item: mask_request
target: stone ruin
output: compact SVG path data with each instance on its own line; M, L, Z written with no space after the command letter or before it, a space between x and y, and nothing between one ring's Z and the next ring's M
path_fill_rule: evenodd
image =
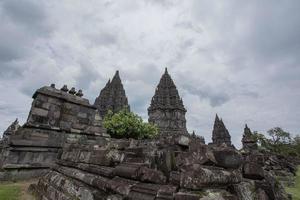
M83 143L90 140L96 140L100 136L104 134L101 119L94 106L90 105L88 100L82 97L82 90L76 92L74 87L69 91L66 85L59 91L52 83L51 87L47 86L40 88L34 93L32 106L26 123L22 126L19 125L17 120L5 131L2 142L2 146L0 158L0 180L24 179L41 176L45 171L54 164L59 152L64 144L73 142L78 143Z
M40 178L37 184L31 185L30 190L38 199L47 200L55 199L60 200L68 199L73 200L81 199L88 200L100 199L121 200L125 199L138 200L252 200L264 200L268 199L283 200L289 198L281 186L268 171L263 170L263 157L257 157L251 154L244 156L231 147L209 146L191 139L184 134L149 140L119 139L104 137L96 145L84 144L74 144L66 145L52 170L44 176Z
M127 109L130 110L130 106L129 106L125 91L119 75L119 71L116 71L116 72L111 82L110 80L109 80L106 85L101 91L99 95L96 99L94 105L98 110L102 118L104 117L106 113L110 110L114 113L115 113L123 109Z
M223 122L216 116L213 134L213 143L209 145L205 144L201 137L187 133L185 123L185 110L175 85L166 71L162 78L149 107L149 121L159 125L160 134L157 138L142 140L111 138L102 127L102 120L95 106L90 105L87 100L76 94L75 89L71 89L69 94L66 86L59 90L53 87L43 87L34 94L34 101L27 122L21 127L15 123L7 130L0 157L1 179L24 178L40 176L38 183L30 186L30 191L40 200L98 200L102 199L113 200L224 200L285 200L290 198L275 178L277 173L284 171L294 172L295 168L276 156L264 154L257 150L251 135L251 130L246 126L243 139L243 150L237 151L231 143L230 135Z
M151 103L149 109L148 107L149 122L157 125L161 134L168 134L187 133L185 116L186 110L184 107L183 102L178 93L178 91L172 79L168 73L167 69L166 67L165 72L161 78L159 83L152 98Z

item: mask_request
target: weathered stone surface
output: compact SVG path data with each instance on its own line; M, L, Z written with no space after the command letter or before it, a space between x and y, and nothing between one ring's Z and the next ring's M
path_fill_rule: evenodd
M139 172L141 165L133 163L123 163L119 165L114 169L114 174L118 176L119 176L132 179L138 179L139 173Z
M176 143L179 145L188 147L191 141L192 140L188 137L184 135L181 135L176 138Z
M160 186L158 185L148 184L142 183L144 184L137 184L132 187L128 196L130 198L128 199L137 200L141 199L148 200L154 200L156 197Z
M196 194L189 193L179 192L175 194L175 198L173 199L178 200L198 200L200 199L200 195Z
M144 182L148 182L162 184L166 183L166 178L162 172L158 170L150 169L147 167L141 167L139 171L139 179Z
M213 158L210 156L212 162L213 162L218 166L226 168L236 169L240 167L242 163L242 156L236 151L231 148L221 147L217 147L212 149Z
M179 95L176 87L172 79L168 73L167 69L166 69L158 85L154 95L151 101L150 107L148 108L149 122L157 125L159 129L160 133L164 134L165 133L187 133L185 116L186 110L184 107L182 100Z
M255 185L254 181L242 181L241 183L237 184L234 185L233 188L238 198L242 200L255 200L255 192L254 194L255 189Z
M239 172L237 171L229 171L218 168L213 168L203 167L199 165L195 165L189 170L185 172L181 172L179 176L180 176L180 186L184 188L198 190L196 189L201 189L204 187L216 187L229 184L236 184L240 182L242 178ZM171 174L171 178L171 179L175 180L178 179L178 174ZM173 183L176 184L176 182Z
M80 97L82 95L75 96L73 92L67 93L66 87L62 90L57 90L53 84L51 87L46 86L37 90L33 96L34 99L32 105L27 121L22 127L18 125L17 120L11 125L5 133L5 138L1 149L0 162L0 169L4 169L4 177L8 177L9 171L15 175L14 179L23 178L29 178L31 175L35 177L34 173L26 173L30 171L40 170L51 167L53 165L62 146L71 143L99 142L98 137L109 137L102 126L101 119L96 111L96 107L90 105L88 100ZM27 170L23 173L15 173L16 169L21 170Z
M260 180L264 179L264 172L263 168L259 165L255 163L251 162L248 162L244 164L243 169L243 175L244 177L249 179Z
M256 193L256 200L269 200L270 199L264 190L263 190L259 188Z
M109 80L105 87L102 89L99 95L96 99L94 104L97 108L102 118L104 118L105 114L110 110L114 113L115 113L123 109L127 109L130 110L130 107L128 103L124 88L119 75L119 71L116 71L116 72L111 82L110 80Z
M209 162L210 162L209 155L208 157L207 149L203 150L205 151L198 152L200 151L192 152L183 152L179 153L176 157L176 167L180 169L183 168L184 168L193 164L204 164L204 165Z

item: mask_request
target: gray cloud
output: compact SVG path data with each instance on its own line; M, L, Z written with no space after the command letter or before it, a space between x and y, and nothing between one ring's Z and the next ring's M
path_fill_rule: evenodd
M9 18L20 26L27 28L33 33L36 31L47 31L47 27L44 24L46 17L44 8L40 1L28 0L24 0L20 1L16 0L4 0L2 4L2 8L3 14Z
M188 129L205 136L206 141L210 141L213 120L215 113L219 113L223 118L231 134L234 142L238 147L244 123L248 123L255 130L264 131L274 126L281 126L294 134L299 131L300 109L294 109L299 107L300 97L299 87L300 83L300 48L299 44L300 24L299 2L295 0L278 2L257 0L246 2L231 0L224 2L215 2L208 0L175 1L167 0L123 1L85 2L75 0L71 3L67 1L9 0L2 0L0 4L0 89L3 94L0 98L0 127L3 131L9 123L18 116L23 123L30 107L31 96L35 89L53 82L59 87L65 84L83 89L85 95L92 103L107 81L119 68L132 110L147 119L147 108L163 70L167 67L177 86L187 108Z
M213 107L220 106L230 100L230 96L223 91L216 91L218 90L217 88L215 89L209 87L205 87L201 86L197 88L198 87L188 85L184 85L183 88L190 93L197 95L201 100L206 99L210 102L208 103Z

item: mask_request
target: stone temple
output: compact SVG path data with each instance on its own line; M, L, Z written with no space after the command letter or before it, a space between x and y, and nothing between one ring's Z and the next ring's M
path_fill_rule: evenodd
M166 68L165 72L162 76L153 96L151 102L149 109L148 107L149 122L157 125L161 134L175 133L187 133L185 116L186 110L183 104L183 102L179 95L176 87Z
M109 80L106 85L101 91L99 95L96 99L94 105L98 110L102 118L104 117L106 113L110 110L114 113L115 113L123 109L127 109L130 110L130 106L128 104L128 100L119 75L119 71L116 71L115 75L114 76L111 81Z
M227 129L224 124L222 119L219 119L218 115L216 115L214 124L213 129L212 136L212 140L214 145L222 145L224 144L228 146L231 146L231 137L228 130Z
M88 100L82 97L82 91L76 92L74 87L70 90L65 86L60 90L53 85L43 87L37 90L33 96L34 100L26 123L21 127L16 120L6 131L0 150L0 180L28 179L39 176L38 183L30 185L29 189L35 196L37 200L287 200L291 199L275 176L293 176L296 168L290 160L271 154L264 154L250 148L246 151L239 151L232 146L229 133L221 119L216 116L213 134L213 145L205 145L202 139L193 134L188 134L186 130L185 109L173 81L166 70L158 86L149 108L149 121L159 125L161 136L150 139L112 138L102 126L102 119L95 106L89 104ZM247 126L244 131L244 147L253 142L247 139L251 132ZM121 95L116 91L110 98L115 102L121 102L120 98L126 97L125 92ZM120 85L117 72L115 80ZM112 105L111 99L104 105Z

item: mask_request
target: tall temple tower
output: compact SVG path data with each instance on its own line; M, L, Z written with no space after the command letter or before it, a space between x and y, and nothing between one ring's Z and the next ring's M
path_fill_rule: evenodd
M221 145L225 143L227 146L231 146L231 137L222 120L223 119L219 119L218 115L216 115L213 129L212 136L213 144L217 145Z
M157 125L161 134L176 133L174 134L181 133L187 133L185 116L186 110L184 107L183 102L179 95L176 87L166 68L164 74L163 74L152 98L150 106L148 109L148 113L149 117L148 121Z
M127 109L130 110L130 106L128 104L128 100L126 96L125 90L124 90L122 82L119 75L119 71L116 71L115 75L111 81L109 80L106 85L101 91L99 95L96 99L94 104L97 108L102 118L104 117L106 113L110 110L114 113L115 113L123 109Z

